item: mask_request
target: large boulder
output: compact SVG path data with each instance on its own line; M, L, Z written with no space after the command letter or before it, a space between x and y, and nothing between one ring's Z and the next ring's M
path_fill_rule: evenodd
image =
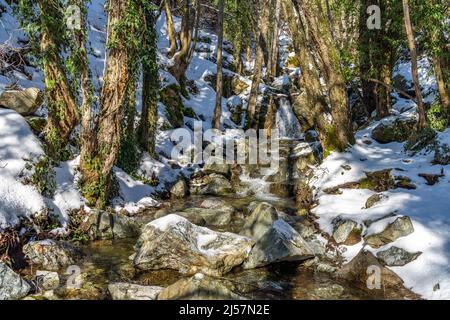
M404 216L396 219L385 227L384 230L378 233L368 235L364 237L365 242L370 246L374 248L379 248L396 240L399 238L406 236L414 232L414 228L410 218L406 216Z
M411 253L401 248L393 246L386 250L377 253L377 257L387 266L403 266L417 259L423 252L417 252Z
M160 293L164 288L156 286L144 286L128 283L112 283L108 285L108 290L113 300L156 300Z
M177 215L171 214L150 223L144 227L141 235L136 245L136 253L133 258L133 265L140 270L174 269L184 274L194 274L200 272L214 276L221 276L242 263L247 257L253 244L251 239L231 233L215 232L207 228L196 226L184 218Z
M0 107L11 109L24 116L26 116L34 114L44 101L44 97L42 91L36 88L28 88L24 90L7 90L3 92L0 96Z
M25 255L30 261L33 264L41 266L46 270L57 271L65 267L75 264L77 260L81 258L82 254L76 247L67 242L51 240L44 240L42 241L36 241L30 242L23 247L23 251Z
M222 196L230 194L233 190L230 182L225 176L218 174L214 173L212 174L193 178L190 182L190 193L194 195L203 195Z
M370 252L363 250L361 250L354 258L335 273L338 278L348 281L361 289L369 292L372 297L386 299L419 299L418 295L405 288L403 281L399 276L389 269L382 265L378 259ZM377 274L380 277L377 279Z
M120 239L137 237L140 233L140 225L138 224L132 219L122 214L116 213L110 213L99 210L92 210L83 221L81 228L85 233L89 235L90 239L97 240L101 239L105 240L112 239Z
M158 295L158 300L240 300L243 298L230 290L223 282L199 273L190 278L180 280L166 288Z
M284 262L303 261L314 257L314 254L312 250L306 242L292 227L283 220L280 219L276 221L270 229L259 238L249 255L243 266L246 269L251 269L268 265L273 263Z
M240 233L242 235L251 238L256 241L264 235L272 226L274 222L278 220L278 215L276 209L270 204L266 202L261 202L259 203L255 202L250 204L251 208L251 214L247 219Z
M372 134L371 133L373 139L380 143L403 142L407 140L414 131L418 121L414 118L406 117L401 117L394 120L388 121L383 121L373 129Z
M29 292L31 288L29 284L19 275L2 262L0 260L0 300L17 300L22 298L26 296Z

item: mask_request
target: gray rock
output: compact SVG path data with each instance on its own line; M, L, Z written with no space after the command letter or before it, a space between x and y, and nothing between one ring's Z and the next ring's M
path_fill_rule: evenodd
M446 165L450 164L450 148L448 144L438 144L435 150L435 154L433 162L435 164Z
M306 242L289 224L282 220L277 220L273 225L263 236L259 238L249 255L243 266L246 269L251 269L268 265L274 263L289 261L303 261L314 257L314 254L312 250Z
M101 239L105 240L114 238L117 239L130 238L137 237L140 233L140 225L130 218L122 214L116 213L110 213L99 210L92 210L84 220L81 227L83 231L89 235L91 239L96 240Z
M24 297L28 294L30 290L30 286L21 276L16 273L2 262L0 260L0 300L16 300L20 299Z
M234 211L233 207L232 209L226 207L224 208L207 209L205 208L189 208L183 211L187 214L186 218L192 222L188 217L194 218L196 221L199 217L204 220L207 226L220 227L228 226L232 223L232 219ZM184 216L183 212L181 215Z
M242 235L254 239L255 241L262 237L272 226L274 222L278 220L278 215L276 209L270 204L266 202L261 202L259 203L255 202L250 205L251 214L247 219L240 233Z
M113 283L108 285L108 290L113 300L156 300L161 291L165 290L163 287L153 286L144 286L128 283Z
M377 257L385 264L388 266L403 266L417 259L423 252L419 252L411 253L403 249L393 246L387 250L383 251L377 253Z
M417 123L417 120L413 118L398 118L393 121L389 121L381 122L378 126L373 129L372 134L372 138L380 143L401 142L406 141L414 130Z
M335 223L333 233L333 237L338 244L343 243L344 243L349 239L350 235L358 229L358 225L355 221L349 220L342 220L338 219Z
M75 247L68 242L49 240L30 242L23 247L23 251L25 255L30 261L33 264L41 266L46 270L57 271L67 266L75 264L77 260L81 258L81 252Z
M410 218L406 216L398 218L387 226L383 231L379 233L366 236L364 238L367 244L374 248L378 248L382 246L392 242L398 239L398 238L406 236L414 232L414 228Z
M243 298L231 291L229 287L224 284L225 283L199 273L192 277L187 279L182 279L163 290L158 296L158 300L242 300Z
M388 196L381 194L375 194L371 196L367 199L365 206L366 209L368 209L372 207L383 200L388 198Z
M218 174L212 174L205 176L196 178L190 181L190 193L196 195L203 195L222 196L230 194L232 191L232 187L230 182L227 178L222 175Z
M224 159L218 159L213 157L209 159L208 160L203 169L203 171L207 174L219 174L228 177L230 176L230 165L225 163L219 163L222 161L224 162Z
M187 197L189 193L189 188L185 180L186 179L181 179L176 183L174 184L170 190L170 194L172 198L178 198L178 199Z
M194 225L186 219L177 215L171 214L150 223L144 227L141 235L136 245L136 253L133 259L133 265L140 270L148 270L171 269L177 270L181 273L191 275L200 272L214 276L220 276L228 272L234 267L241 264L247 257L253 244L251 239L230 233L215 232L206 228Z
M38 108L43 104L44 98L42 91L36 88L28 88L24 90L7 90L3 92L0 96L0 106L6 108L11 109L24 116L31 115L36 112Z
M345 290L341 285L336 284L332 284L330 285L325 285L318 287L314 289L314 295L321 299L331 300L340 298L343 294L344 294Z
M44 271L38 270L40 271L36 271L36 277L35 277L37 285L40 288L38 289L49 290L57 289L60 284L60 280L59 276L57 272L49 271Z

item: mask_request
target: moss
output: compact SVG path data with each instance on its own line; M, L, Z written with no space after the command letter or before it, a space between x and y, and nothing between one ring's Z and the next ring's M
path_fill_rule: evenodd
M332 152L339 149L337 143L338 140L336 128L332 125L328 125L326 128L326 133L324 141L324 158L328 157Z
M427 112L428 123L429 122L432 129L439 131L445 131L448 125L448 116L441 104L437 103L435 103L431 105Z
M293 55L295 56L290 56L286 61L286 65L287 67L296 68L300 67L301 63L300 62L300 57L297 55Z
M160 90L159 96L160 94L160 100L166 107L166 115L171 124L176 128L182 127L183 123L183 119L185 111L185 108L182 102L182 91L180 87L176 84L172 84Z
M56 187L55 173L53 169L53 164L49 157L41 157L36 163L32 165L34 171L31 178L31 182L38 190L41 194L47 197L52 198L54 195Z

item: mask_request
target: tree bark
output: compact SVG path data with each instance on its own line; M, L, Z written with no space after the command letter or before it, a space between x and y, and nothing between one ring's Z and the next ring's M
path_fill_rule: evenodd
M113 167L117 161L120 146L122 109L126 94L129 77L128 67L129 63L128 51L126 47L126 41L127 31L116 27L124 19L127 8L127 0L110 0L108 10L107 44L114 38L114 41L109 48L104 75L104 84L102 88L100 103L101 109L99 120L98 131L96 139L98 147L94 154L86 154L85 159L81 162L85 164L81 170L83 175L82 182L82 189L85 196L91 204L101 208L105 206L114 194L113 171Z
M224 31L223 27L224 9L224 0L219 0L218 26L217 56L217 69L216 92L216 97L214 114L213 123L213 128L220 130L221 119L222 107L223 83L223 70L222 66L223 62L223 54L222 50L223 46L223 35Z
M449 112L450 112L450 93L449 87L450 85L447 81L447 86L444 79L444 75L442 69L441 58L437 56L433 56L433 62L434 72L436 77L440 99L443 108L448 118L450 116Z
M165 7L164 5L166 16L167 28L168 32L170 47L169 46L168 56L171 57L174 55L177 49L177 45L176 34L174 26L173 18L170 4L169 0L163 0L165 3Z
M71 88L60 57L59 46L54 36L56 22L52 20L58 13L52 14L57 8L47 1L39 0L38 7L40 12L41 28L41 35L40 50L43 57L43 66L45 78L45 86L48 103L48 122L44 132L48 150L47 152L53 159L60 160L64 158L62 151L66 146L70 138L71 133L79 121L79 112L74 93Z
M409 0L402 0L403 5L405 28L408 41L408 45L411 57L411 61L412 67L411 66L412 77L415 89L416 96L416 100L419 116L419 120L418 124L419 130L427 127L427 123L425 109L423 102L418 75L417 57L417 53L414 36L413 29L411 22L410 15Z
M255 60L254 65L253 76L251 88L247 110L247 127L249 128L258 129L257 99L259 90L259 86L262 79L262 70L264 59L264 52L267 47L266 39L267 35L268 27L270 0L262 0L261 4L262 8L258 21L257 44Z

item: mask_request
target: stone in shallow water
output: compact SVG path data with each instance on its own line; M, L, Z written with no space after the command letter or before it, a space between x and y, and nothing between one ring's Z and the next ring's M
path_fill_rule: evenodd
M394 246L386 250L377 253L377 257L384 263L388 266L403 266L417 259L423 252L419 252L411 253L403 249Z
M91 239L96 240L116 239L133 238L138 236L140 232L140 226L132 219L122 214L116 213L110 213L99 210L92 210L85 219L82 224L81 228L89 235Z
M228 272L234 267L240 265L247 257L253 244L251 239L231 233L216 232L206 228L194 225L186 219L177 215L172 214L154 221L145 226L136 246L136 253L133 259L134 266L141 270L173 269L185 274L193 274L200 272L214 276L220 276Z
M156 300L161 291L165 289L163 287L153 286L144 286L128 283L113 283L108 285L108 290L113 300Z
M40 271L36 271L36 281L39 288L46 290L51 290L55 289L59 286L60 282L60 280L59 276L57 272L38 270Z
M158 300L240 300L244 298L231 291L229 287L224 284L226 283L201 274L197 274L189 279L182 279L163 290L158 296Z
M20 299L26 296L30 290L30 286L21 276L16 273L2 262L0 262L0 300L15 300Z
M367 244L374 248L379 248L398 239L398 238L406 236L414 232L414 228L410 218L406 216L397 218L394 222L387 225L385 229L381 232L376 234L369 235L364 238Z
M256 244L253 248L243 266L246 269L250 269L265 266L274 263L290 261L303 261L314 257L313 251L301 236L288 224L282 220L277 220L273 225L263 236L259 238Z
M78 259L81 258L81 252L75 247L68 242L49 240L45 240L41 241L36 241L30 242L23 247L23 252L30 261L31 263L42 266L45 270L57 271L62 268L75 264Z

